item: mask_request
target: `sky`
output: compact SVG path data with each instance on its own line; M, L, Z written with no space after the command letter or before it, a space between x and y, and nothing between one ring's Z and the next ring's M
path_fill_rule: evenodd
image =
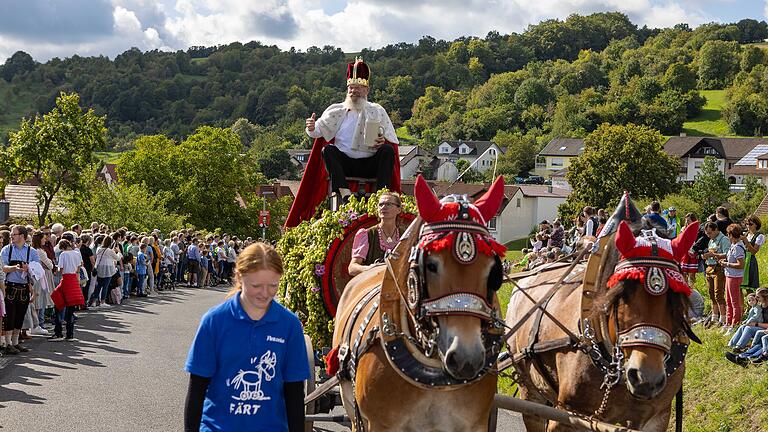
M572 13L586 14L603 11L619 11L627 14L635 24L653 27L668 27L684 22L692 26L710 22L735 22L743 18L768 20L768 0L431 0L0 0L0 63L19 50L29 53L35 60L44 62L54 57L89 56L105 55L111 58L133 47L146 51L156 49L170 51L196 46L206 46L256 40L285 49L305 50L309 47L331 45L342 48L346 52L357 52L364 48L377 48L393 43L416 42L425 35L448 40L463 36L484 36L493 29L501 33L522 32L528 25L552 18L564 19Z

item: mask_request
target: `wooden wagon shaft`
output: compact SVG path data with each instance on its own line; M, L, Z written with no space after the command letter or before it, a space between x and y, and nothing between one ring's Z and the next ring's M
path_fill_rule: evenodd
M539 417L545 419L551 420L592 431L601 432L641 432L634 429L618 426L595 420L588 420L565 411L540 404L508 396L498 395L495 396L495 403L498 408L509 410Z
M306 405L314 401L327 392L339 383L339 378L335 375L330 378L330 379L319 386L309 395L305 396L304 403Z

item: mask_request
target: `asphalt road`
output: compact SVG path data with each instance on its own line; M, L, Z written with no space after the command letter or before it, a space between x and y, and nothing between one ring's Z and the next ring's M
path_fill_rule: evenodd
M182 431L183 407L188 375L182 370L188 349L202 315L212 306L222 301L227 288L203 290L184 288L143 299L133 299L124 305L79 313L74 342L49 342L43 336L24 343L32 352L15 356L0 357L0 430L27 432L38 430L120 432L128 430L157 431ZM518 416L502 413L497 430L512 432L525 431ZM315 431L345 431L349 429L332 424L317 424Z

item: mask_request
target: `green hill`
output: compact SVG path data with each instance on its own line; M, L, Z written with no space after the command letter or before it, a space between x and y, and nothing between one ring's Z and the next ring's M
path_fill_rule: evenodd
M699 93L705 97L707 101L699 115L683 123L683 132L690 136L733 136L728 125L722 118L721 111L725 102L725 90L704 90Z

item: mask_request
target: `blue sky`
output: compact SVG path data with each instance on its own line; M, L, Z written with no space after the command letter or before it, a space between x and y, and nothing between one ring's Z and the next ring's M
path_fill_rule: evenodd
M130 48L172 50L185 49L193 45L210 45L257 40L286 49L292 47L303 50L311 46L335 45L349 52L401 42L415 42L425 35L448 40L463 36L483 36L493 29L502 33L521 32L529 25L551 18L565 19L571 13L587 14L600 11L619 11L627 14L634 23L651 27L667 27L684 21L693 27L708 22L734 22L744 18L766 20L767 0L439 0L261 0L1 0L0 5L0 62L19 50L27 51L39 62L55 57L105 55L111 58Z

